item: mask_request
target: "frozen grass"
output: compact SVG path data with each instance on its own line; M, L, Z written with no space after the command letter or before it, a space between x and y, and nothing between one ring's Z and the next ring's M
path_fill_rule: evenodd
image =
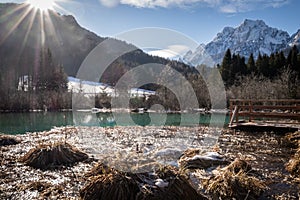
M2 146L15 145L20 143L20 140L13 136L4 135L0 134L0 146Z
M300 178L300 146L294 156L290 159L286 166L286 169L294 176Z
M80 192L81 199L98 199L113 200L118 199L122 200L149 199L161 199L168 200L179 199L202 200L207 198L197 193L196 191L183 176L179 173L177 169L173 167L161 167L158 171L149 173L138 173L122 172L98 163L93 168L87 175L89 177L89 181L85 187Z
M293 146L297 146L297 148L296 152L292 158L289 161L286 165L286 169L294 176L298 178L300 178L300 132L294 132L296 133L288 134L286 137L290 142Z
M217 175L208 180L204 183L204 187L208 193L212 194L215 198L228 199L233 199L231 198L240 199L257 199L260 195L266 188L266 185L262 181L255 177L251 176L247 173L251 168L247 162L243 160L237 159L227 167L221 168L218 171Z
M136 195L137 194L139 190L138 186L134 180L129 176L123 173L116 171L112 171L109 173L107 173L96 176L93 176L88 184L80 191L80 195L82 199L90 200L91 199L104 199L108 200L113 199L119 200L117 199L123 199L134 200Z
M285 145L289 147L294 148L300 147L300 132L298 131L299 132L291 133L287 134L284 138L283 141L283 145Z
M217 143L218 149L206 147L200 139L217 130L213 128L191 127L172 127L172 129L165 129L161 127L118 127L112 128L90 127L64 127L42 132L24 134L17 137L22 143L6 146L0 146L0 199L81 199L79 191L86 187L95 177L99 177L105 174L109 174L112 166L120 173L110 177L126 181L128 177L132 179L138 184L140 199L156 199L161 194L170 191L172 192L167 194L176 199L175 194L180 197L191 189L190 184L197 190L198 194L202 194L212 198L214 194L205 191L202 187L205 181L215 181L216 185L220 184L222 190L221 175L232 178L242 185L238 189L243 188L243 181L262 180L269 189L260 194L259 199L299 199L300 183L300 178L293 177L285 169L285 164L295 153L295 149L288 144L282 135L272 133L240 132L224 129ZM39 145L66 142L79 148L88 154L90 158L95 158L107 165L97 164L94 159L88 159L87 161L61 167L57 170L42 170L31 167L19 162L20 158ZM184 150L197 148L198 150L187 153L188 157L193 157L206 152L217 151L228 160L234 160L239 157L243 162L237 163L227 166L227 173L213 169L204 170L196 169L195 172L199 172L199 176L191 176L192 172L178 171L178 166L168 167L162 167L171 162L176 163ZM127 169L143 167L143 170L131 171L123 171L121 165L128 165ZM235 191L236 185L231 192L246 194L247 200L253 193L246 191ZM248 183L249 188L256 187ZM220 183L216 180L219 175ZM231 180L226 180L228 184ZM175 193L176 189L180 193ZM186 184L187 180L190 185Z
M27 165L33 167L37 169L45 170L50 169L54 169L63 166L67 166L72 165L78 162L88 159L88 155L82 152L71 145L67 143L59 142L58 143L52 144L44 144L40 145L33 149L32 149L21 158L20 161L25 163Z

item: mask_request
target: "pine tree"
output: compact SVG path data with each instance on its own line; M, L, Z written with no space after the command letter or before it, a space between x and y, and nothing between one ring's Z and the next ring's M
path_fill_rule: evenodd
M37 90L40 91L52 91L63 92L67 90L68 86L67 84L68 82L67 76L64 71L63 66L61 66L55 65L53 59L52 54L49 48L46 51L45 49L41 51L40 60L39 71L37 83Z
M273 74L271 69L270 68L269 61L270 59L268 55L264 54L263 56L263 60L261 69L261 73L266 77L272 77L272 73Z
M282 50L276 57L277 60L276 61L277 66L278 70L278 72L282 70L283 70L286 65L286 59Z
M227 50L224 57L220 68L220 72L223 79L223 82L224 80L226 86L230 86L231 73L232 69L231 70L232 64L231 66L232 62L232 58L230 49L227 49Z
M238 61L239 66L241 75L246 75L247 73L247 66L245 62L245 57L242 56L241 58L239 54L238 56L239 60Z
M269 57L265 54L262 56L259 52L259 55L256 61L256 65L258 73L264 75L262 76L268 77L270 76L269 59Z
M276 75L277 75L277 67L276 58L274 53L271 53L269 59L269 72L268 76L272 78L273 77Z
M50 78L52 74L54 69L54 65L53 61L52 54L49 48L47 49L42 49L40 53L40 59L37 77L37 90L42 91L47 90L50 84L51 84L51 80Z
M248 74L255 73L256 73L256 67L254 59L253 53L251 53L247 63L247 70Z
M290 66L291 69L295 69L297 65L297 57L299 52L295 44L292 49L290 51L288 55L287 61Z
M261 54L259 53L258 57L257 58L255 63L257 70L258 74L261 74L261 71L263 63L263 59Z
M293 71L295 71L299 76L300 74L300 62L298 56L299 58L299 51L296 45L294 45L292 49L290 51L288 55L287 62L288 67Z
M68 80L67 76L64 71L63 66L57 66L54 71L49 77L49 84L47 85L47 89L53 91L59 92L63 92L67 91L68 87Z

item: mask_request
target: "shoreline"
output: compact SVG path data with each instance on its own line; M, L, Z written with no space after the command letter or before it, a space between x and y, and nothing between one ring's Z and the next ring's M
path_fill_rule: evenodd
M142 112L138 112L134 111L136 109L120 108L109 109L105 108L92 108L90 109L81 109L77 110L69 109L49 110L36 109L24 110L0 110L0 114L11 113L33 113L54 112L81 112L100 113L115 113L113 112L120 113L152 113L181 114L186 114L184 113L190 114L194 113L205 114L227 114L229 113L229 109L213 109L207 110L203 108L199 109L185 110L181 111L169 110L165 111L147 110Z

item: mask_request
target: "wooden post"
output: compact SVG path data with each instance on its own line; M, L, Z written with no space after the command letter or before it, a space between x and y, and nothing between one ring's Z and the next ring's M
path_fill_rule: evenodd
M238 105L235 105L234 110L230 119L230 121L229 125L232 126L234 118L237 117L235 116L239 114L237 114L238 112ZM235 122L238 123L238 121Z
M234 114L236 119L236 124L238 124L239 120L239 116L238 115L239 109L240 101L237 101L236 107L235 108L235 112L237 113Z
M253 106L251 99L249 102L249 113L250 111L249 122L253 121L252 120L252 116Z
M233 100L230 99L230 120L231 120L233 113Z

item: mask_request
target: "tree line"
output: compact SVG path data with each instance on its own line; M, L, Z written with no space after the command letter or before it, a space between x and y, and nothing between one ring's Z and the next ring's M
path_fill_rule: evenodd
M71 108L71 96L68 92L68 79L66 74L62 65L57 64L53 59L51 50L48 48L44 48L40 50L40 54L35 65L28 67L28 70L18 74L14 69L6 70L4 66L0 70L0 110L13 112L14 111L46 110L58 110Z
M225 83L227 95L227 99L234 98L300 98L300 88L298 85L300 74L300 56L299 51L295 45L285 57L284 52L278 52L267 55L260 55L255 59L252 53L247 60L238 54L232 54L230 49L227 50L221 64L217 66ZM63 67L53 59L50 48L42 48L35 66L28 67L28 71L17 73L13 69L4 71L0 65L0 110L15 111L21 111L40 110L44 109L51 110L72 109L72 93L68 91L68 79ZM134 109L139 107L150 108L152 105L159 104L163 105L166 110L181 110L187 108L181 108L178 99L179 95L183 97L183 101L188 102L192 98L191 94L187 93L184 88L191 85L196 95L200 108L211 108L210 96L207 85L205 76L210 73L211 69L204 66L199 66L197 70L177 61L162 59L165 65L168 65L184 76L186 81L180 82L176 80L172 83L174 86L181 85L181 94L176 94L168 88L164 86L166 83L158 81L158 84L152 84L144 85L142 88L156 91L156 95L148 97L137 97L130 100L129 104L130 108ZM126 61L132 59L126 58L121 62L117 62L119 68L114 69L109 69L105 74L101 81L114 85L122 75L132 67L141 64L133 59L132 62ZM110 108L111 97L106 94L96 94L96 98L82 101L91 101L95 102L95 107L103 107ZM171 75L175 72L168 67L160 75L157 80L163 80L166 75ZM135 54L141 54L138 50L132 54L125 55L131 57ZM142 60L153 59L149 56Z
M300 98L300 87L299 83L300 73L300 55L297 47L293 45L286 57L283 51L270 54L269 56L259 54L257 58L254 58L253 54L251 54L248 60L238 54L231 54L230 48L227 50L224 56L222 63L218 67L227 90L227 99L233 98L256 99L267 99L271 98L275 99L286 98Z
M292 80L292 78L297 79L300 75L300 56L298 48L295 46L293 46L286 57L283 51L278 52L268 55L264 54L264 55L259 54L255 61L255 59L252 53L250 55L246 63L245 57L243 57L238 54L232 54L229 48L224 55L222 63L218 67L226 87L228 88L236 83L237 77L244 76L252 74L260 76L261 75L266 78L273 79L281 75L284 70L290 70L294 75L291 79L292 83L296 80Z
M72 95L76 95L68 91L68 79L63 67L53 58L51 50L48 48L41 49L37 64L30 67L26 66L27 70L22 70L17 67L9 71L1 70L6 68L4 66L0 70L0 94L2 98L0 100L0 111L16 112L21 111L43 110L45 109L53 111L72 108ZM134 67L147 62L162 63L170 66L185 77L187 81L185 84L190 83L194 89L201 107L208 107L210 103L208 91L203 77L193 68L183 63L152 56L141 53L141 50L137 50L127 54L113 63L103 75L100 81L114 86L117 81L129 70ZM142 89L155 90L156 94L148 98L142 97L136 97L131 99L129 103L130 108L134 109L140 107L150 108L153 104L162 104L166 110L182 110L177 99L179 95L185 97L187 102L190 94L174 94L171 90L163 86L167 83L160 84L148 84L141 87ZM106 94L95 94L95 98L91 97L85 97L81 94L81 102L95 102L95 107L104 108L110 108L112 98ZM166 69L158 78L163 80L165 75L173 72ZM174 86L182 83L173 82ZM132 78L143 78L143 76L137 76ZM135 56L139 58L134 59Z

